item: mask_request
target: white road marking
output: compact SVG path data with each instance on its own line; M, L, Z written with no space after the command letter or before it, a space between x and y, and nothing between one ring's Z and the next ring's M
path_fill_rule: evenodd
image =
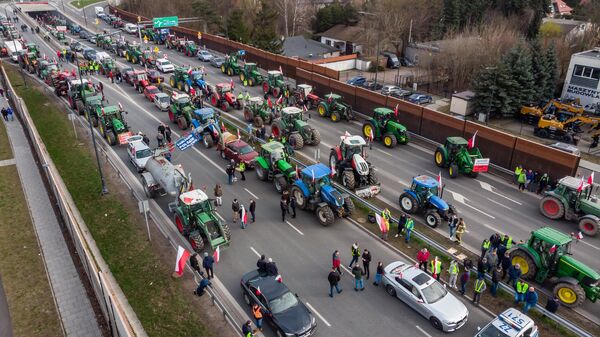
M479 182L482 188L483 189L501 197L502 197L519 205L521 205L523 204L509 197L495 191L491 185L483 181L479 180Z
M353 277L351 272L347 267L342 264L340 264L341 268L348 273L349 276Z
M498 205L507 209L512 210L511 208L496 201L490 198L485 198L488 200L493 203Z
M298 229L298 228L293 225L288 221L285 222L297 232L301 235L304 236L303 232Z
M317 311L314 308L309 302L305 302L305 303L311 310L313 312L329 327L331 327L331 324Z
M325 142L321 141L320 143L324 145L329 148L334 148L336 147Z
M411 142L410 141L407 145L419 150L428 154L429 154L433 155L434 151L431 151L421 146L415 144Z
M401 180L399 180L398 183L404 186L409 187L409 185L405 182Z
M600 252L600 248L593 245L585 241L581 240L575 242L577 243L575 244L582 243L596 250L599 250Z
M469 200L462 195L456 192L446 189L449 193L451 193L454 200L472 209L493 219L495 219L495 217L465 202Z
M428 337L432 337L432 336L419 326L417 324L415 327L426 336Z
M253 251L252 252L260 258L261 257L261 253L260 255L252 246L248 247L251 248L249 249Z
M395 157L392 154L386 151L382 150L378 148L375 148L375 150L385 155L391 157Z
M425 170L425 172L426 172L433 176L433 177L437 177L440 172L436 173L433 172L429 170Z
M260 200L260 198L256 196L256 195L246 188L243 189L253 197L258 200L259 198Z

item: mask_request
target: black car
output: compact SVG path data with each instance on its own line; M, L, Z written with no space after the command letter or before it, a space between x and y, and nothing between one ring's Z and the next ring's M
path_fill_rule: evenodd
M401 89L399 89L390 93L390 96L394 96L393 97L406 100L410 96L414 93L413 92L409 90Z
M85 30L81 30L79 33L79 37L82 39L87 40L89 38L90 34L86 31Z
M382 84L378 82L376 85L374 81L369 80L369 81L364 82L362 86L363 88L374 91L378 91L382 89L383 87L383 85Z
M313 335L316 330L316 320L303 302L298 299L298 295L291 292L284 283L277 281L275 276L268 276L265 274L259 274L258 269L245 274L242 278L241 285L245 303L251 306L256 303L262 308L266 322L269 322L274 329L278 337L289 336L300 336L304 337Z
M84 48L82 53L85 59L89 61L94 60L97 52L95 49L90 48Z

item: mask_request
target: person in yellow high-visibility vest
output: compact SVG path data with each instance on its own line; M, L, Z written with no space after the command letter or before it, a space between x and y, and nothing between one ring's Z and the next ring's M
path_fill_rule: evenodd
M477 305L479 305L481 295L486 289L486 284L483 276L479 276L475 282L474 289L473 303Z
M431 261L430 262L430 272L434 279L439 279L440 274L442 269L442 263L437 256Z

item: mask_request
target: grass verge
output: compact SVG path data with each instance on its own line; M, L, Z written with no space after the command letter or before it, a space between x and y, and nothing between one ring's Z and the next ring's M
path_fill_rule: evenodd
M74 0L76 1L71 1L70 4L79 9L83 8L89 5L101 2L104 0Z
M63 334L52 295L28 208L15 165L0 167L0 234L0 270L10 312L14 336L59 336ZM0 160L12 158L12 154L4 125L0 122Z
M133 221L129 211L114 194L101 196L101 186L96 163L88 149L75 139L71 124L66 115L57 104L44 95L44 90L38 82L28 79L28 88L22 85L23 81L15 68L7 67L7 73L17 92L25 101L35 124L54 162L108 265L148 334L152 336L210 336L211 332L207 330L188 296L186 297L179 282L170 278L172 267L163 262L160 255L146 239L145 229Z

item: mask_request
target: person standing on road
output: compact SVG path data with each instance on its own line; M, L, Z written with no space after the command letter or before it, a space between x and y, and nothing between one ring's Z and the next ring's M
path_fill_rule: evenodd
M238 198L235 198L232 203L233 222L234 223L236 223L239 217L239 212L241 208L241 207L237 199Z
M461 288L460 293L463 295L465 295L466 291L466 287L468 282L470 278L470 270L469 272L468 268L465 268L461 276L460 280Z
M419 264L419 269L421 269L426 272L428 260L430 256L430 254L427 249L428 248L422 248L417 254L417 260Z
M459 269L458 264L456 260L452 260L450 263L448 270L449 276L448 281L449 287L454 288L455 290L457 289L456 282L458 277Z
M492 273L491 281L492 281L491 289L491 293L493 297L497 297L497 291L501 277L502 269L500 266L496 266Z
M518 181L519 177L523 171L523 169L521 165L517 165L514 171L514 183L518 184Z
M490 249L486 254L485 256L486 260L486 272L491 272L498 264L498 258L495 249Z
M516 283L514 287L515 287L515 299L514 304L517 305L521 302L525 300L525 296L529 287L529 286L526 282L521 279L518 279Z
M354 290L357 291L363 291L364 289L364 285L362 277L363 273L363 272L357 262L352 269L352 272L354 276L355 280L355 286Z
M367 281L370 277L370 263L372 259L371 254L368 250L369 249L364 249L362 256L363 270L363 275L367 275L366 276Z
M375 282L374 280L373 285L377 286L381 283L383 275L385 274L385 270L383 264L383 262L379 261L377 265L376 273L375 278Z
M222 206L222 199L223 191L221 185L218 183L217 183L214 188L213 193L214 191L215 201L215 205L218 206Z
M405 213L402 213L402 214L398 220L398 225L397 232L394 237L397 238L401 235L402 235L403 231L404 231L407 218Z
M414 228L414 221L410 215L408 215L407 218L405 226L405 243L407 244L409 243L412 231Z
M328 276L328 279L330 287L329 296L333 298L333 289L335 288L338 294L342 292L343 289L340 289L339 284L340 279L341 281L341 277L339 273L337 272L335 267L332 267L332 268Z
M228 165L225 170L228 177L228 184L231 185L233 184L234 178L234 174L235 170L231 164L228 164Z
M526 179L526 175L524 171L525 170L522 170L519 175L517 179L518 185L518 190L522 192L523 192L525 188Z
M456 242L459 246L461 244L461 240L462 236L466 231L467 229L466 224L463 219L464 218L460 218L459 221L459 223L455 233Z
M454 240L454 236L458 225L459 220L457 215L455 214L453 214L448 223L449 229L449 238L450 240Z
M240 161L237 166L237 170L239 171L241 176L241 180L244 181L246 180L245 175L246 166L244 162L242 161Z
M358 258L362 255L361 254L358 243L356 242L355 241L351 247L351 256L352 258L348 268L352 268L355 263L358 262Z
M214 258L211 256L206 252L204 253L203 264L203 268L205 269L207 276L208 279L214 278L214 273L213 268L214 262Z
M500 261L499 265L501 266L502 270L501 280L503 280L505 279L509 269L511 266L511 259L508 251L506 251Z
M278 269L275 262L271 259L273 258L269 258L267 263L265 267L266 267L266 271L269 276L275 276L279 275Z
M517 263L508 268L508 273L509 277L508 282L511 286L515 286L515 282L521 277L522 273L521 269L519 264Z
M478 277L485 276L487 263L487 259L485 257L479 259L477 266Z
M289 205L292 211L292 218L296 218L296 209L297 203L296 205L296 200L295 196L292 195L289 200Z
M547 173L544 173L540 178L538 185L538 187L536 193L539 194L543 192L546 188L549 182L549 177Z
M502 239L499 233L497 232L496 232L490 236L489 240L490 244L493 249L498 249L501 243Z
M255 218L256 202L254 199L250 199L249 208L250 213L252 218L252 223L256 222L255 221Z
M282 197L280 200L280 205L282 220L282 222L285 222L285 218L287 211L288 213L288 208L286 200Z
M109 79L110 79L112 84L114 84L114 75L112 70L110 70L108 74Z
M538 295L534 287L530 287L527 292L524 299L525 302L524 305L523 311L526 315L531 308L536 306L538 299Z
M473 303L477 305L479 305L481 296L482 294L486 289L486 284L483 276L479 276L475 282L474 286L474 290Z
M1 113L4 120L4 121L8 121L8 113L6 108L2 108Z
M192 268L194 270L199 273L201 273L198 260L198 255L199 254L195 253L190 257L190 265Z
M442 263L438 256L434 256L436 257L430 262L430 273L434 279L438 280L442 270Z
M344 274L343 273L341 270L341 263L340 252L337 250L336 249L332 255L332 267L338 272L340 276Z
M545 309L552 313L556 313L560 305L560 303L559 298L555 295L551 298L552 297L548 297Z
M259 331L263 331L262 326L263 316L262 309L257 303L253 304L252 309L253 315L256 322L256 325Z
M489 239L484 239L481 245L481 256L479 257L483 258L488 250L491 246L491 243Z
M256 263L259 274L266 273L266 266L267 262L266 257L263 253L260 258Z

